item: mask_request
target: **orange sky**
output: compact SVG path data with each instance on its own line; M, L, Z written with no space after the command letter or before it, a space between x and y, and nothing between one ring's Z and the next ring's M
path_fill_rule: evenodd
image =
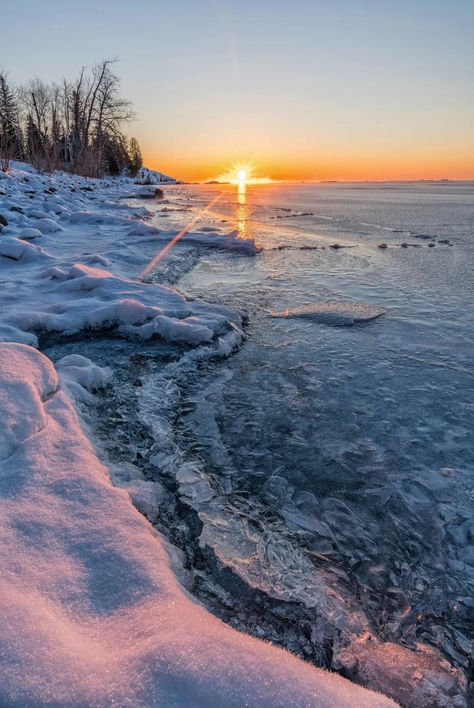
M276 148L272 155L263 155L260 150L223 151L222 157L211 155L212 159L198 149L194 155L191 149L182 154L178 151L159 150L152 144L148 147L145 143L144 148L145 163L151 167L185 180L198 181L215 178L226 172L236 164L244 163L252 165L254 175L280 180L373 180L460 179L474 179L474 150L454 150L451 143L444 150L441 145L436 149L428 147L424 150L404 149L387 151L374 149L361 153L355 151L339 152L323 152L315 147L305 155L289 149Z

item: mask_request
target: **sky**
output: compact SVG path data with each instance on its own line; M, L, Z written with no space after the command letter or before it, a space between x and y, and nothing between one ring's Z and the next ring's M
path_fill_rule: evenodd
M146 165L182 179L199 180L214 178L238 163L251 163L255 174L276 179L365 179L474 178L474 0L174 0L0 0L2 35L0 64L18 84L36 75L48 81L75 77L82 68L102 59L116 57L124 96L132 100L138 117L125 131L139 140Z

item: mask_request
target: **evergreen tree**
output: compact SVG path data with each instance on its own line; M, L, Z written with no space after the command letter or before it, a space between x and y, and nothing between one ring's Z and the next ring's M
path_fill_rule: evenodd
M139 144L136 139L132 137L129 142L129 147L128 151L129 157L129 164L131 176L136 176L137 172L143 165L143 161L141 152Z
M20 126L17 99L14 91L8 84L6 75L0 72L0 153L5 157L9 159L21 159L23 155L22 144L22 139Z

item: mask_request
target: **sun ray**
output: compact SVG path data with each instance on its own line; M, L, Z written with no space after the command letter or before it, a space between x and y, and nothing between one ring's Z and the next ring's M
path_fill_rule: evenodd
M223 195L223 192L219 192L204 208L200 210L196 216L171 239L154 257L141 273L140 279L143 280L159 262L183 236L207 213L211 210L214 205L220 200Z

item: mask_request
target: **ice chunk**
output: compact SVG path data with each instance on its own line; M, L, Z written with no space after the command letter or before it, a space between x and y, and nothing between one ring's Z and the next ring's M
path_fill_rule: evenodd
M371 321L385 314L383 310L377 307L356 303L326 303L322 302L298 307L290 308L280 312L271 313L273 317L282 318L304 318L313 320L319 323L336 326L352 325Z

